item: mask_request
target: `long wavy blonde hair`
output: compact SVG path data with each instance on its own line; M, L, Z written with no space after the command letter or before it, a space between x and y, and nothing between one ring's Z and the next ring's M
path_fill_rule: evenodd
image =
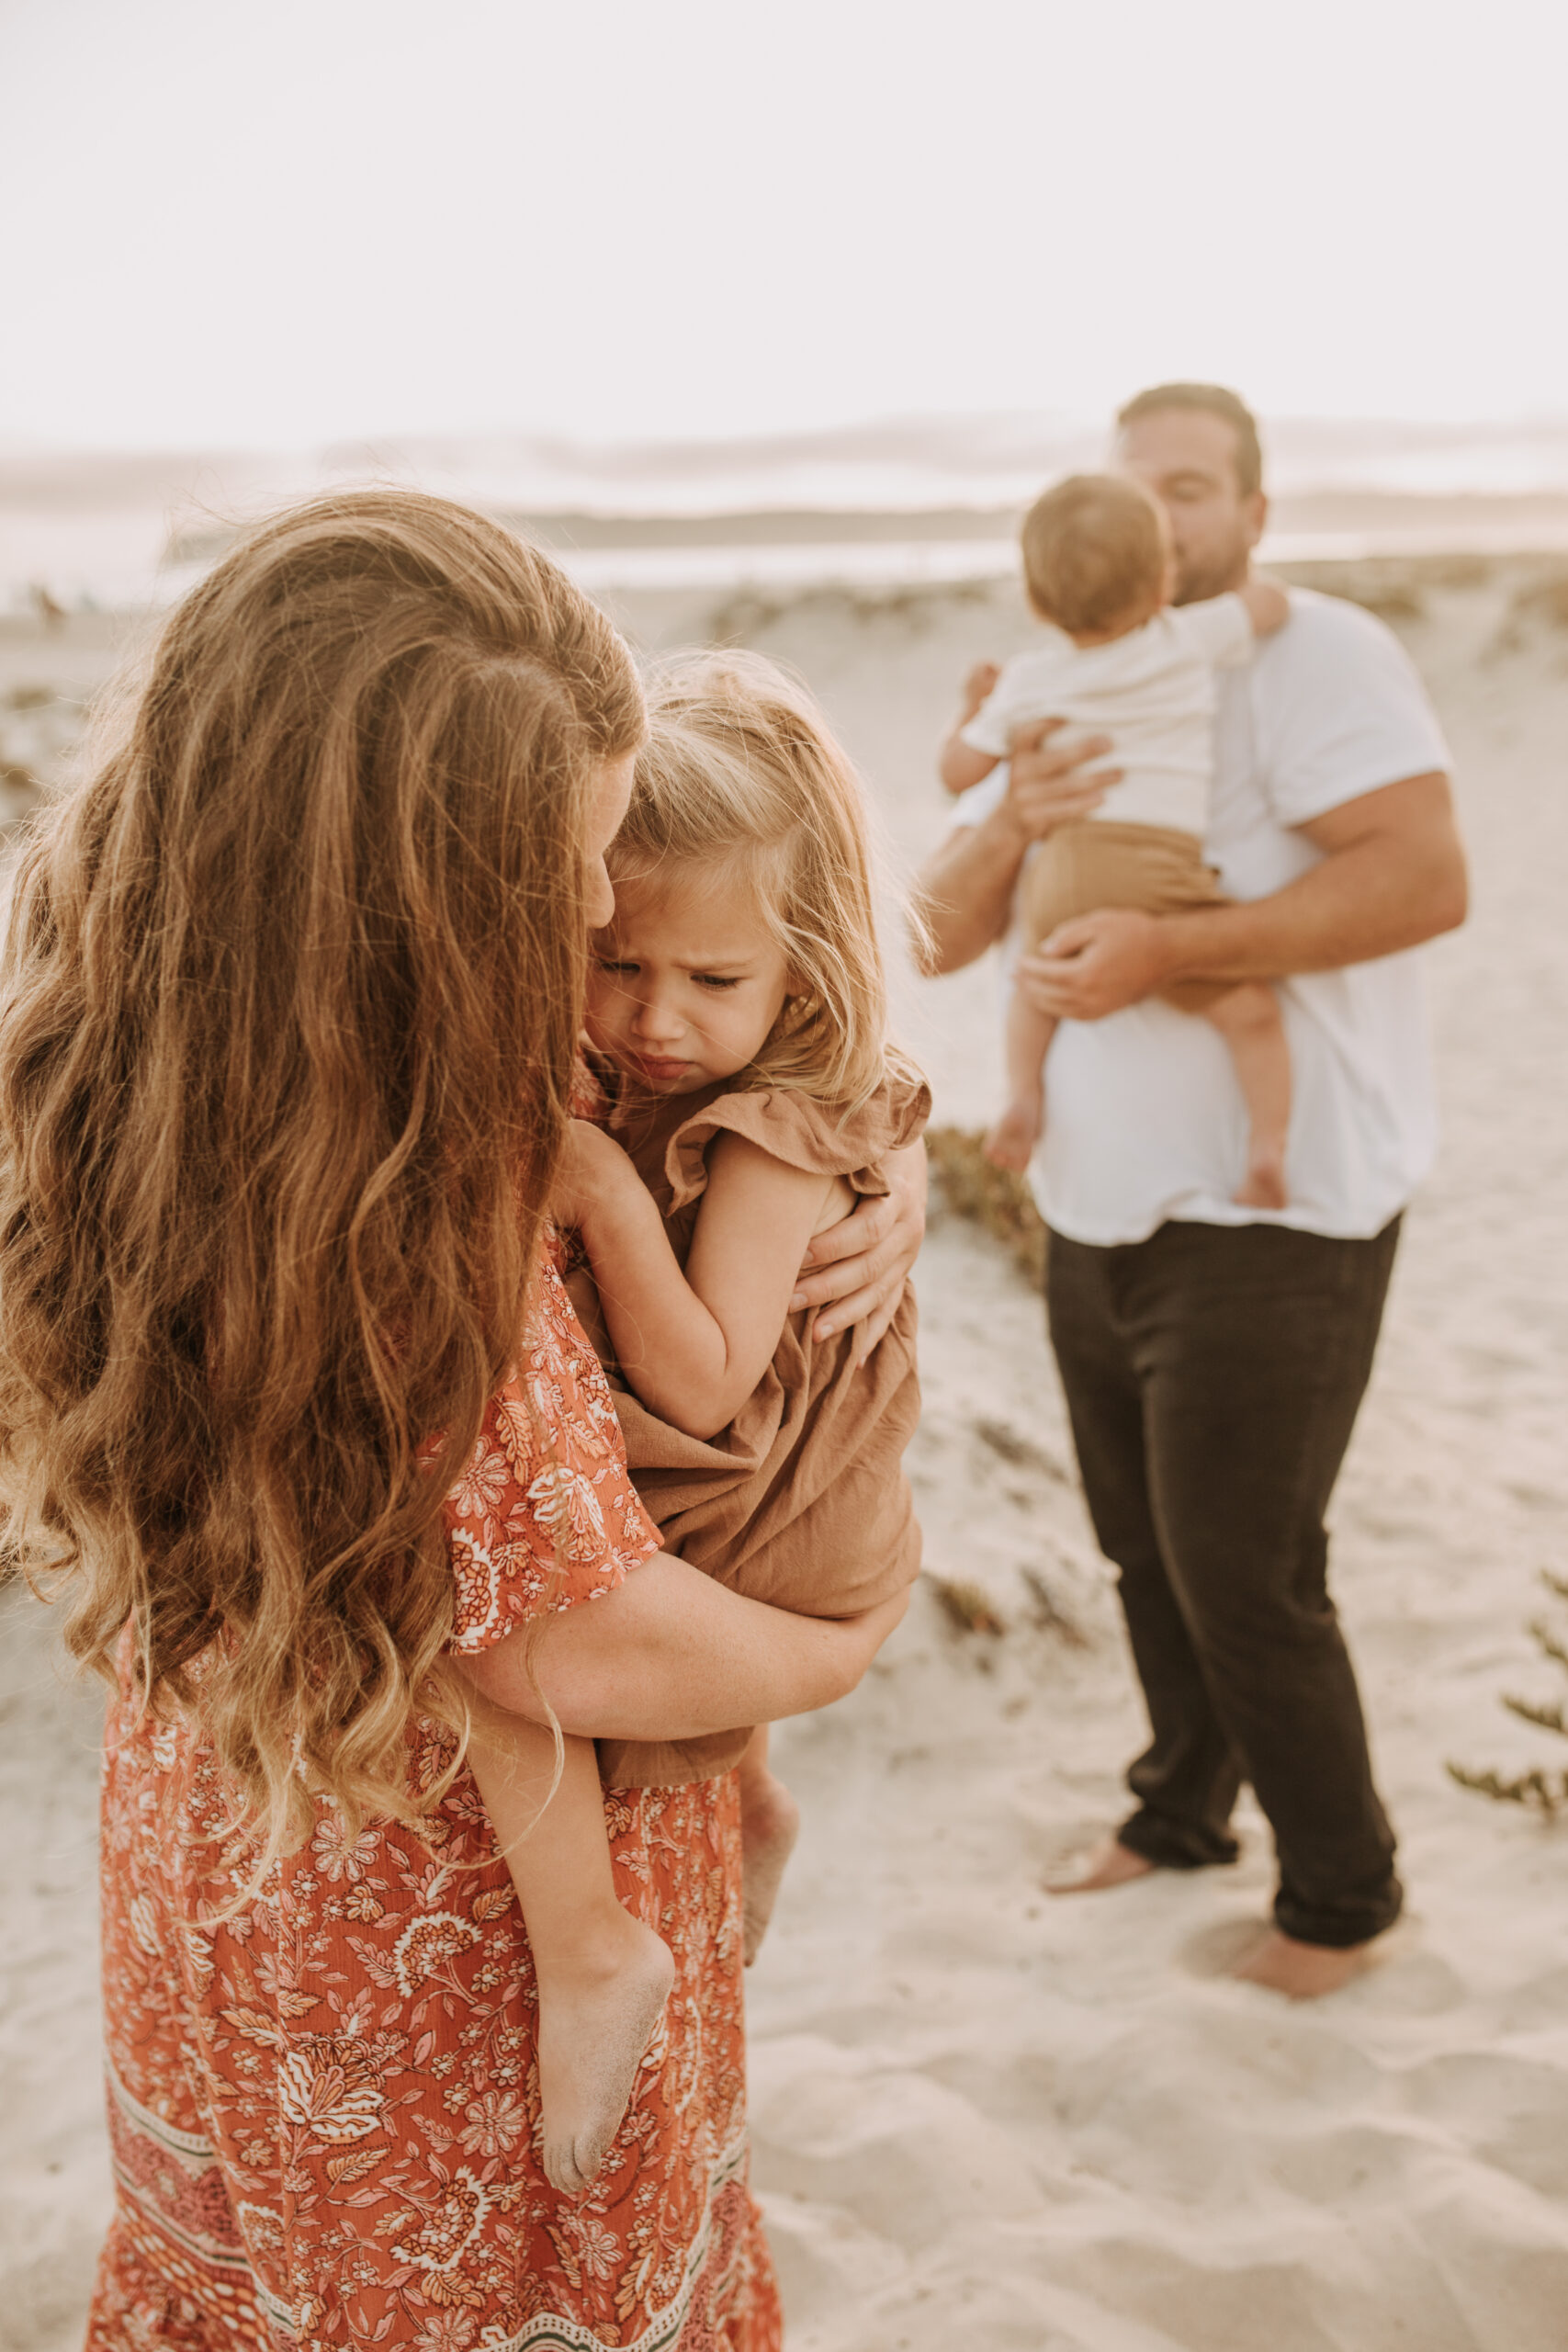
M649 690L649 736L637 759L629 809L607 858L613 881L635 883L668 861L742 875L753 888L761 919L785 956L793 992L784 1012L741 1083L795 1091L847 1114L863 1105L889 1075L918 1084L920 1073L889 1037L886 984L879 933L877 865L863 787L815 700L800 681L765 656L732 650L672 657L652 674Z
M569 1109L586 963L586 821L598 769L641 741L643 698L627 652L609 624L549 561L472 512L424 495L389 489L322 497L253 531L173 615L119 741L42 822L19 863L0 974L0 1496L7 1546L36 1577L62 1576L74 1600L66 1635L76 1657L109 1674L123 1637L146 1705L194 1707L269 1857L307 1832L315 1795L412 1820L403 1736L415 1702L461 1719L440 1662L453 1611L440 1506L516 1349Z

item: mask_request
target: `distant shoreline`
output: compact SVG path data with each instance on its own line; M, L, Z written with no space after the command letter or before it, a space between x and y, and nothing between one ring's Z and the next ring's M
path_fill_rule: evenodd
M873 590L992 582L1013 576L1020 503L832 506L824 503L750 505L713 512L653 514L588 506L525 507L481 493L469 490L470 502L556 555L589 592L802 592L819 587ZM37 582L72 612L117 612L166 606L186 592L254 516L281 503L293 492L201 504L177 500L98 509L8 498L0 481L0 536L7 553L0 579L0 611L24 615ZM1433 494L1344 489L1284 495L1274 502L1261 559L1278 564L1418 558L1552 556L1568 552L1568 492Z

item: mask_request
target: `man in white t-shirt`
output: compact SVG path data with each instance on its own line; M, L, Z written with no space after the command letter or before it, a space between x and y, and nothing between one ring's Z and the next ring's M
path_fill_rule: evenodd
M1048 1062L1049 1118L1031 1178L1050 1230L1047 1306L1089 1506L1119 1583L1153 1738L1127 1776L1137 1807L1069 1885L1109 1888L1156 1867L1191 1869L1235 1859L1229 1818L1241 1781L1249 1780L1275 1833L1280 1878L1273 1925L1236 1973L1296 1996L1342 1984L1401 1907L1393 1835L1373 1783L1355 1678L1327 1589L1325 1512L1369 1374L1403 1210L1432 1160L1436 1125L1417 944L1463 920L1466 889L1441 735L1415 671L1390 631L1356 606L1298 590L1287 626L1220 683L1208 854L1234 904L1168 916L1106 910L1069 921L1018 972L1058 1027ZM1256 424L1238 398L1213 386L1168 385L1141 395L1121 413L1116 461L1159 496L1171 520L1183 604L1240 588L1266 517ZM1020 868L1032 842L1097 805L1116 753L1103 737L1054 750L1050 723L1016 735L1010 766L961 797L953 831L923 876L939 970L956 969L1007 935ZM1171 981L1196 977L1278 982L1294 1080L1284 1211L1258 1211L1235 1200L1247 1141L1242 1102L1227 1052L1213 1028L1157 1001Z

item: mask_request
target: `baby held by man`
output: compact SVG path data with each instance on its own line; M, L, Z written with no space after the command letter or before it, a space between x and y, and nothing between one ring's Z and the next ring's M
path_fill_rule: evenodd
M1224 902L1224 895L1202 854L1213 781L1216 669L1249 662L1258 639L1284 627L1291 610L1284 592L1269 582L1173 609L1174 566L1164 509L1139 483L1114 476L1074 476L1038 499L1022 524L1021 543L1028 601L1049 636L998 671L987 666L971 674L964 711L943 748L940 772L950 792L969 790L1007 757L1013 729L1049 717L1110 738L1119 775L1091 816L1059 826L1029 856L1019 889L1020 953L1030 955L1072 917L1107 907L1168 914ZM1230 1052L1249 1123L1245 1173L1235 1198L1254 1208L1286 1206L1285 1158L1292 1086L1288 1046L1274 990L1266 984L1190 978L1163 991L1167 1003L1211 1022ZM1043 1067L1057 1022L1032 1001L1024 974L1012 989L1005 1030L1009 1102L987 1141L990 1158L1014 1170L1027 1168L1045 1121Z

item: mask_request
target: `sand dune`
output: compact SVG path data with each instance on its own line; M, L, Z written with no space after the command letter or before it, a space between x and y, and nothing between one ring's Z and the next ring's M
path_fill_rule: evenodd
M1563 1558L1568 1108L1559 1077L1568 975L1561 944L1568 830L1568 634L1510 608L1533 574L1507 566L1348 580L1393 607L1450 728L1477 875L1474 921L1430 956L1448 1126L1441 1168L1412 1215L1375 1383L1336 1505L1337 1583L1362 1674L1382 1781L1402 1836L1412 1910L1374 1972L1316 2009L1292 2009L1218 1973L1271 1885L1266 1829L1250 1810L1235 1871L1147 1881L1111 1897L1054 1903L1038 1891L1045 1866L1113 1815L1141 1718L1107 1578L1084 1519L1037 1304L999 1250L951 1219L933 1227L920 1272L927 1408L913 1463L932 1568L981 1585L1008 1630L960 1635L927 1593L858 1694L837 1710L782 1729L776 1754L805 1804L806 1830L750 1991L756 2172L785 2288L795 2352L1560 2352L1568 2333L1568 1834L1458 1790L1444 1758L1516 1766L1559 1745L1500 1712L1500 1690L1560 1691L1525 1628L1546 1605L1537 1571ZM6 1599L0 1793L11 1860L0 1947L0 2346L50 2352L73 2343L107 2191L97 2106L91 1865L95 1699L51 1679L42 1613ZM1001 590L732 604L717 619L805 669L864 764L898 848L915 857L942 821L930 753L964 665L1022 634ZM944 1118L976 1124L990 1107L996 1066L991 981L977 974L903 996ZM693 637L716 621L710 599L623 599L623 617L649 644ZM0 688L48 673L49 648L5 640Z

